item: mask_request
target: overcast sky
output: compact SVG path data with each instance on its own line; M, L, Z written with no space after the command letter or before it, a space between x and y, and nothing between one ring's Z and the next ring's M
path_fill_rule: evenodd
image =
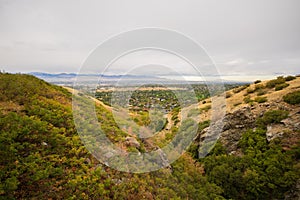
M279 73L290 74L300 74L300 0L253 0L249 1L237 0L229 0L225 1L213 0L202 1L198 0L189 1L177 0L121 0L117 1L109 0L105 1L47 0L0 0L0 69L11 72L26 72L39 71L55 73L64 72L76 72L92 50L99 44L113 35L134 29L145 27L159 27L178 31L192 38L204 47L216 64L221 74L236 75L254 75L258 74L262 75ZM173 60L179 65L180 61ZM126 64L126 59L121 63Z

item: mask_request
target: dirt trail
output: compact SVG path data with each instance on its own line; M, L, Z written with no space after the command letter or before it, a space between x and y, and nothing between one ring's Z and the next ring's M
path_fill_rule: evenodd
M89 96L87 97L95 101L95 103L96 103L102 106L107 109L107 110L112 111L112 107L109 106L105 104L101 101L91 96ZM63 88L67 89L70 93L74 94L78 94L79 92L79 91L69 87L63 86Z

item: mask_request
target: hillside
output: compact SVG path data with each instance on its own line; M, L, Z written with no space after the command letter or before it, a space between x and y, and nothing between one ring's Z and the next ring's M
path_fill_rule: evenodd
M265 124L267 130L266 134L268 142L269 141L279 137L284 138L284 143L282 144L284 148L288 149L298 144L300 140L299 129L300 131L300 109L299 105L300 77L290 77L292 76L284 78L279 76L277 79L263 82L258 81L253 84L241 86L233 89L226 92L226 107L227 113L224 120L225 124L224 129L221 135L221 141L228 147L228 151L236 151L236 146L242 134L246 129L253 128L258 128L259 125L257 121L259 118L263 117L265 113L270 113L270 116L276 115L276 111L283 113L287 112L287 117L274 123ZM205 120L209 120L211 114L209 109L207 112L203 112L201 117ZM200 104L200 109L210 105L210 103L203 103L203 100ZM289 99L293 99L296 102L292 103L287 98L291 94L295 94ZM205 137L207 130L204 130L202 136Z
M168 167L154 172L139 174L134 174L116 171L101 164L85 149L75 129L72 112L72 95L67 89L53 85L29 75L0 73L0 80L0 199L285 199L299 199L300 157L300 118L299 101L300 77L279 78L272 81L267 81L240 87L227 91L227 113L224 120L224 125L220 139L206 158L198 157L202 150L201 146L203 139L209 135L210 99L203 100L197 105L200 109L198 136L187 152L178 160ZM111 108L94 99L96 103L97 118L103 122L103 127L112 141L126 150L142 152L151 149L146 141L138 140L139 145L135 147L119 142L131 136L127 131L118 127L111 113ZM169 132L175 130L180 122L175 123L181 111L175 111L168 119L168 124L161 133L164 137L170 137ZM161 141L152 141L152 145L164 145L164 138L160 137Z
M290 189L285 195L276 197L282 199L299 199L300 195L300 188L299 173L300 165L299 161L300 133L300 77L279 77L276 79L262 82L258 81L252 84L238 87L226 92L227 112L223 120L224 123L218 143L212 151L212 155L200 160L205 162L203 164L210 167L205 167L208 178L218 185L227 188L224 193L228 192L227 197L235 197L234 192L241 199L248 199L244 196L255 196L260 199L273 199L275 193L281 190ZM203 146L204 139L213 135L207 123L211 114L211 108L199 114L203 120L199 123L203 127L194 144L194 158L198 158L198 154L206 150ZM210 100L205 100L199 103L200 110L211 105ZM290 184L292 180L298 180L297 185ZM295 169L294 174L285 170ZM250 191L245 190L245 187L249 187ZM246 194L241 194L242 190Z
M172 165L172 169L163 169L152 173L138 174L122 173L106 167L100 163L87 152L75 130L72 118L71 105L71 94L64 88L49 84L30 75L12 74L0 74L0 148L0 199L167 199L172 198L177 199L196 198L207 199L221 198L222 190L214 184L210 184L202 174L203 169L189 155L185 155ZM105 121L105 129L113 133L110 139L115 140L119 137L126 137L125 133L117 127L108 111L99 104L96 105L100 120Z

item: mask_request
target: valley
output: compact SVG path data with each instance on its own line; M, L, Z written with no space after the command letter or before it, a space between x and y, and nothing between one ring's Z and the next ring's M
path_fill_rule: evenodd
M174 84L169 88L159 85L148 85L136 90L129 88L116 89L102 88L82 94L80 90L53 85L30 75L0 73L0 169L0 198L7 199L211 199L299 199L300 157L300 77L291 76L241 85L225 85L226 92L211 95L205 86L200 84L192 85L196 97L189 100L186 89ZM186 135L194 124L198 125L192 142L178 160L158 170L144 173L132 173L116 170L98 161L92 153L88 151L74 124L72 102L73 95L84 97L94 104L96 115L102 129L111 142L123 151L141 154L164 148L168 144L176 146L190 136ZM223 119L212 120L213 112L222 112L215 109L214 98L223 98L226 105ZM213 127L217 126L222 121L220 135L216 136ZM82 114L82 122L86 123L87 131L93 129ZM178 131L183 133L182 137L176 137Z

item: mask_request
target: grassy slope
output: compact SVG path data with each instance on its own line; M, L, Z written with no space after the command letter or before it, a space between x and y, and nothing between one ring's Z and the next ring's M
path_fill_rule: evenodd
M289 86L281 90L275 91L275 88L267 88L266 85L269 81L265 81L255 84L254 83L247 86L241 86L237 88L232 89L226 92L226 113L232 113L237 110L246 106L252 106L254 111L259 112L259 103L254 101L256 97L266 97L268 103L272 102L283 103L283 96L291 92L300 91L300 77L296 77L296 79L287 82ZM202 111L206 107L211 107L211 99L203 99L198 106ZM202 121L209 120L211 115L211 111L209 108L208 112L202 112L199 117ZM245 102L244 99L247 95L253 102L250 104ZM255 89L256 86L264 86L260 89ZM258 95L260 91L263 91L264 95ZM249 90L254 92L250 93L248 92ZM298 104L292 107L298 107Z
M71 108L71 94L64 88L49 84L30 75L13 74L0 74L0 182L0 199L155 199L183 198L202 199L210 199L221 198L222 189L209 183L203 175L203 169L187 154L172 165L172 169L163 169L156 172L141 174L122 173L103 166L88 153L81 142L73 124ZM117 128L109 111L98 103L97 110L107 129L122 135L122 131Z

